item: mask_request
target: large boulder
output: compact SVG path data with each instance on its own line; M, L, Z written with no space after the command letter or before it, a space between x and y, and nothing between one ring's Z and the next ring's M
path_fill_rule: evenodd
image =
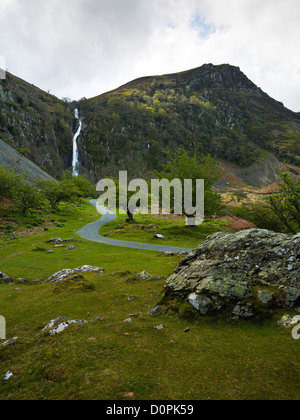
M254 316L256 311L260 309L293 308L300 304L300 233L293 237L287 235L259 229L250 229L236 234L224 233L218 233L207 238L203 243L184 259L180 263L172 276L166 281L165 285L167 296L179 295L193 305L202 315L222 310L231 306L233 316L248 319Z

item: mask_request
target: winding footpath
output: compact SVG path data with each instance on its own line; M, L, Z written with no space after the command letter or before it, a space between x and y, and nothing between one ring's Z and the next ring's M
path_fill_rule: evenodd
M181 247L177 247L158 245L142 243L126 241L116 240L107 238L99 234L99 231L102 226L111 222L117 218L117 216L109 211L104 207L98 205L97 200L90 200L91 205L97 208L98 212L103 214L100 220L98 220L85 226L76 233L78 235L82 238L90 241L112 246L135 249L152 251L163 252L171 252L175 253L182 252L187 252L191 253L193 250Z

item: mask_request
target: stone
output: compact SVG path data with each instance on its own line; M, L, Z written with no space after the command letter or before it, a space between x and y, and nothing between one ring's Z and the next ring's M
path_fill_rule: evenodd
M198 295L194 293L188 296L188 300L191 305L202 315L207 315L213 308L213 302L208 298L204 296Z
M263 290L265 291L259 291L258 294L257 298L260 303L264 305L267 305L273 302L275 297L274 293L271 292L267 290Z
M65 249L66 251L70 251L74 250L78 248L78 245L74 245L70 246Z
M299 321L295 320L294 317L293 317L289 315L285 315L278 321L278 325L279 325L284 328L291 328L299 323Z
M144 271L140 273L135 276L138 277L142 279L142 280L146 280L152 278L152 276L148 273L145 271Z
M162 324L160 324L155 326L152 328L156 330L162 330L167 328Z
M12 373L14 372L10 371L6 373L3 379L4 382L6 382L15 375Z
M161 306L158 306L154 308L149 311L148 314L152 316L158 315L160 312L161 314L162 308Z
M7 276L7 277L0 278L0 284L3 283L3 284L6 283L4 284L14 283L15 281L16 280L12 277Z
M88 321L82 320L67 320L67 319L63 317L59 317L51 321L44 327L42 331L47 333L48 335L53 336L61 333L66 330L69 326L76 324L88 324Z
M26 278L20 278L16 279L15 283L20 284L25 284L29 283L29 280Z
M128 318L123 321L125 323L132 323L132 318Z
M298 288L290 287L286 287L282 289L282 291L284 295L285 300L285 304L287 308L293 308L299 299L300 297L300 291Z
M259 310L266 314L259 304L266 305L272 304L271 315L276 309L300 307L300 240L300 234L290 236L261 229L248 229L235 234L220 232L208 237L203 243L184 258L175 271L165 282L166 298L172 299L175 295L185 299L202 314L228 309L227 314L230 310L235 318L251 319ZM257 293L257 285L263 285L264 289ZM254 294L257 300L257 308L253 300ZM250 300L254 306L250 307Z
M161 240L166 238L161 234L155 234L154 237L156 239L161 239Z
M254 316L252 304L248 303L247 304L239 303L234 308L232 313L233 317L231 318L236 319L250 319Z
M86 265L84 266L73 269L65 269L58 272L52 275L47 281L53 283L58 283L58 284L68 279L68 277L85 272L98 272L102 274L103 274L104 270L103 268Z
M20 338L17 337L15 337L11 339L6 341L0 345L0 347L6 347L13 344Z
M61 238L55 238L48 240L44 243L49 244L59 244L63 242L63 239Z
M78 240L76 239L66 239L58 238L54 238L52 239L51 239L45 242L47 244L59 244L71 242L78 242Z

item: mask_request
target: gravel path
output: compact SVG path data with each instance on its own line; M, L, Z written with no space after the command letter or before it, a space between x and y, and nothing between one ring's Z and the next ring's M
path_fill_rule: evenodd
M111 239L104 237L98 233L100 228L104 225L110 223L118 217L103 207L97 205L97 200L90 200L91 205L97 207L98 211L102 211L103 215L101 219L95 222L89 224L85 226L76 233L82 238L91 241L113 246L136 249L153 251L164 252L172 252L176 253L185 251L191 253L193 250L181 247L175 247L159 245L140 243L136 242L124 241Z

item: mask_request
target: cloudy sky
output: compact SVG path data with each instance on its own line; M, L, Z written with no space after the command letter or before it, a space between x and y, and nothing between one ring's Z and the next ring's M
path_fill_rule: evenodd
M300 112L300 0L294 0L10 0L0 0L0 60L4 57L9 71L31 83L60 97L69 97L73 99L96 96L141 76L171 73L191 69L206 63L220 64L227 63L237 66L255 83L271 96L280 101L294 111Z

